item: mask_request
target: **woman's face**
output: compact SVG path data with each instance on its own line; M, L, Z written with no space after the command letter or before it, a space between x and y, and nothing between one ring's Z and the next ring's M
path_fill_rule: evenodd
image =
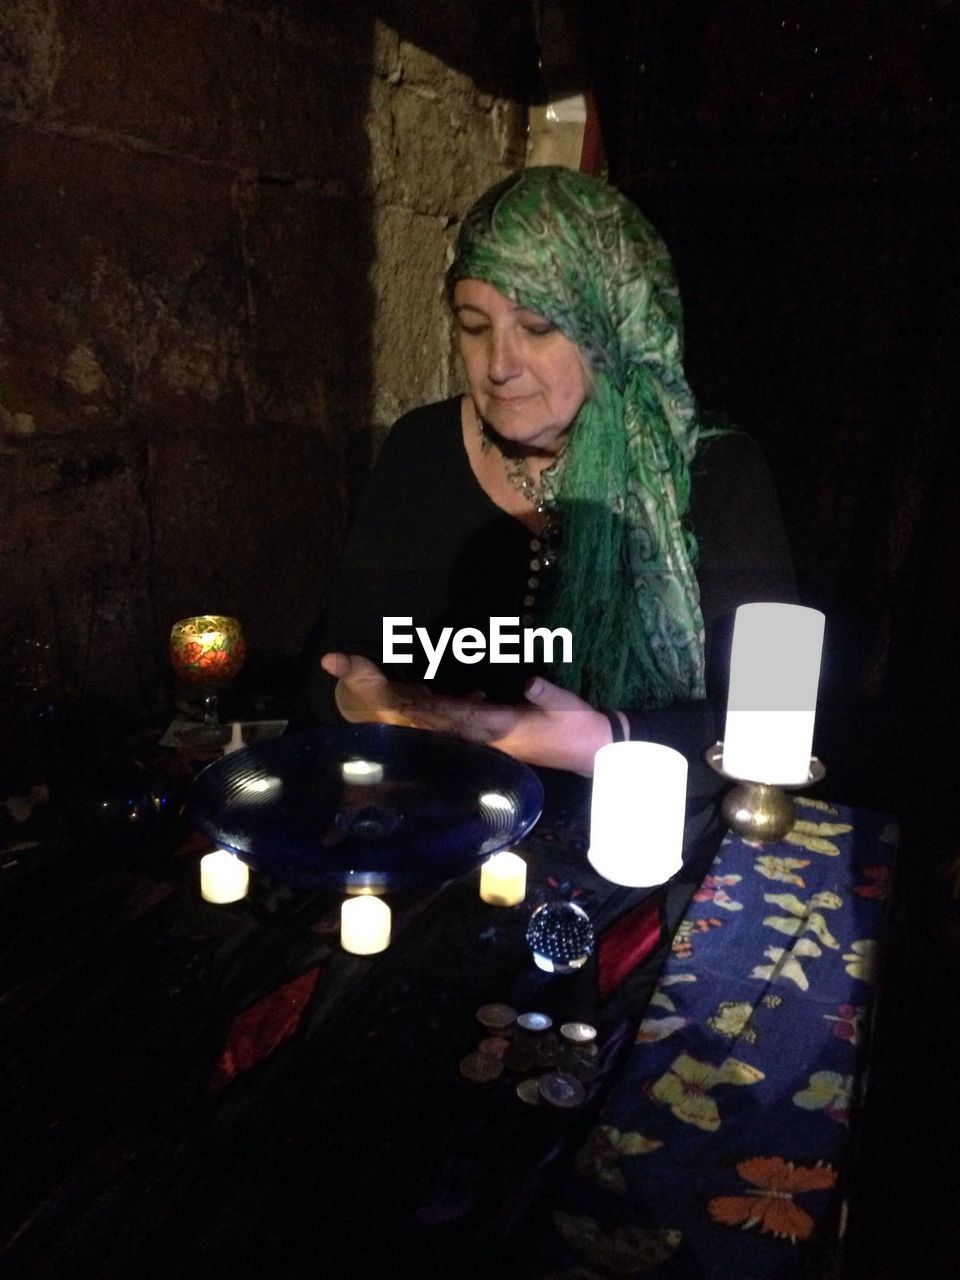
M552 453L588 395L588 374L577 346L543 317L506 298L492 286L478 279L460 279L454 287L453 306L458 328L458 344L472 398L482 418L507 440Z

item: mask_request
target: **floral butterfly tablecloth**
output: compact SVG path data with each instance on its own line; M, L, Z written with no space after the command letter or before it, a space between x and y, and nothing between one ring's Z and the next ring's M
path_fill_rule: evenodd
M636 1038L596 1124L588 1133L553 1211L541 1250L552 1262L551 1280L576 1280L637 1275L748 1280L829 1275L838 1251L851 1140L850 1125L865 1084L866 1048L897 841L897 828L883 815L802 799L795 828L781 843L754 847L731 835L724 840L673 941L672 950Z

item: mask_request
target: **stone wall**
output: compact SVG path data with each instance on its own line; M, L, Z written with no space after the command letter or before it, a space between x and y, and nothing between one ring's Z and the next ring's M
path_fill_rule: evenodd
M448 65L442 44L421 39L431 6L411 4L417 44L402 19L406 6L294 0L6 0L0 15L0 667L10 668L11 641L24 633L54 638L53 661L69 684L150 706L163 686L168 625L184 614L216 610L240 616L255 650L294 652L324 597L355 487L384 428L401 410L452 391L456 376L442 291L444 257L458 218L477 194L522 159L523 110L463 66ZM470 37L470 0L447 0L444 23Z

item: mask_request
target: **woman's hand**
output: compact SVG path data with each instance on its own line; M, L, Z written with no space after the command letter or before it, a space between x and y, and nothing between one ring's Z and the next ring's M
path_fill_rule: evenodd
M612 739L610 723L606 717L577 696L539 677L534 677L525 688L526 703L514 706L433 694L423 686L411 686L413 696L401 700L399 709L412 724L454 734L467 740L493 746L528 764L567 770L587 776L592 776L595 752Z
M321 660L322 669L337 679L335 698L339 711L349 722L375 722L431 729L497 748L526 763L592 776L595 751L611 741L611 728L606 716L572 693L536 676L525 688L525 704L515 705L487 703L480 695L468 698L434 694L427 685L390 682L373 662L363 656L328 653Z
M397 684L388 680L373 662L361 655L348 655L334 652L323 655L320 664L322 669L337 680L334 696L337 707L344 719L353 723L373 722L409 726L415 722L400 709L416 692L417 686Z

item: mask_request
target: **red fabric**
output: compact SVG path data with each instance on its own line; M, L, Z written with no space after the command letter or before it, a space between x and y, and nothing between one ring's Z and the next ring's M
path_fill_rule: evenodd
M645 899L614 922L601 936L598 953L598 986L601 999L605 999L636 966L656 949L663 936L661 913L662 893Z
M307 971L263 997L234 1018L229 1029L226 1041L213 1072L210 1085L212 1091L219 1091L239 1074L263 1060L280 1044L296 1032L305 1006L315 986L319 972L318 966Z
M586 119L581 149L580 168L582 172L596 176L600 176L606 162L604 145L600 120L594 93L590 89L585 93L586 109Z

